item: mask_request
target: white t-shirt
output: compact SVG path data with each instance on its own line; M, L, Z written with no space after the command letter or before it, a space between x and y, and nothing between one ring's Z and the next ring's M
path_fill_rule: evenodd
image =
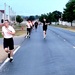
M27 28L31 28L31 27L30 23L27 22L26 26L27 24Z
M14 28L11 26L10 25L7 29L4 25L2 28L3 35L4 33L4 38L12 38L14 36L12 34L8 34L9 31L14 32L15 32Z

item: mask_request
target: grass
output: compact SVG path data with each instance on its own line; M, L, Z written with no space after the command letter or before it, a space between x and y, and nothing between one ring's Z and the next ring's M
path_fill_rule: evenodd
M70 28L66 25L54 25L52 26L64 28Z
M53 26L63 28L67 30L69 30L75 32L75 26L71 26L63 25L51 25Z
M0 34L0 38L2 38L3 37L1 33Z
M19 36L27 33L26 32L25 30L16 30L16 32L15 36Z
M20 27L22 26L18 26L14 29L16 30L15 36L19 36L25 34L26 34L26 26Z

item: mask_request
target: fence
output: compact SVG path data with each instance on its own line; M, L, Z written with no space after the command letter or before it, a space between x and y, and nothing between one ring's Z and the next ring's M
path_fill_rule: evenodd
M59 19L59 24L64 25L71 26L71 22L64 21L60 21ZM72 26L75 26L75 21L73 21L72 24Z

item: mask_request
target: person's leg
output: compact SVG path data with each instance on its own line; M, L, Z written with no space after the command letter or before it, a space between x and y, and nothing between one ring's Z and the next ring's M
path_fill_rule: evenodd
M6 48L4 49L6 53L10 52L8 48Z
M13 38L12 38L8 41L10 41L9 44L10 56L10 61L11 63L13 59L13 55L14 43Z
M37 26L36 24L36 28L37 30Z
M43 33L44 39L46 36L46 31L44 29Z
M8 48L8 43L9 43L8 39L5 39L4 37L3 43L4 49L7 54L8 52L8 58L10 58L10 50Z
M45 31L45 39L46 37L46 29Z
M10 62L12 62L13 58L13 50L10 50Z
M43 32L44 40L46 37L46 29L47 31L46 27L43 28Z
M31 28L29 28L29 37L30 39L31 29Z
M29 36L29 29L28 27L28 31L27 35Z
M32 30L32 25L30 29L30 35Z
M27 29L27 33L26 38L28 37L28 27Z
M10 50L10 57L13 57L13 50Z
M4 49L7 54L8 52L8 58L10 58L10 50L7 48Z
M10 62L14 61L13 60L13 50L10 50Z
M45 26L44 33L44 38L46 38L46 36L47 26Z

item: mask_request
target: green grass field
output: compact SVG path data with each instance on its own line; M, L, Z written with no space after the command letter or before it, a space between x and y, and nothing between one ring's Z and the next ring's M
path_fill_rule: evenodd
M67 30L69 30L75 32L75 26L71 26L63 25L51 25L53 26L63 28Z
M2 38L3 37L1 33L0 34L0 38Z

